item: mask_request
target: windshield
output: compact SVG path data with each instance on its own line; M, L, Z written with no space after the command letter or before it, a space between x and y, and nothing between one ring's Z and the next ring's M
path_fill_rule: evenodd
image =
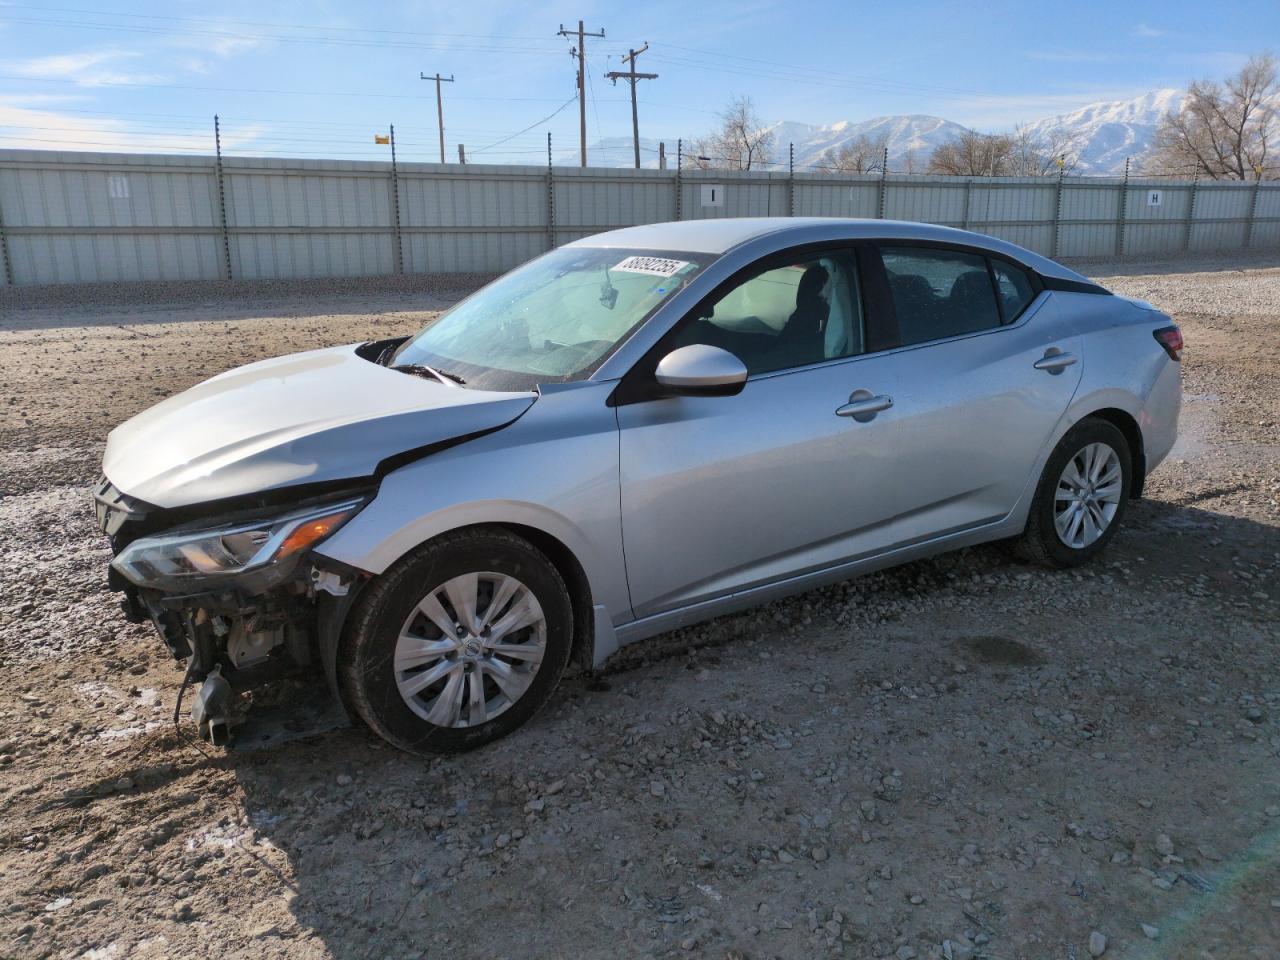
M479 389L520 390L542 383L584 379L659 306L691 281L714 257L707 255L659 251L569 246L559 248L508 273L457 305L399 348L388 365L430 367Z

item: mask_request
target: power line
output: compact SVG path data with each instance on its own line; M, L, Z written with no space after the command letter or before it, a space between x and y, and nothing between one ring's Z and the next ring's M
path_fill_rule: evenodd
M724 53L663 42L658 46L695 54L701 58L716 57L778 68L794 73L813 75L824 80L848 83L859 82L897 87L909 90L950 93L965 97L984 96L976 92L930 84L851 74L754 57Z
M256 118L233 117L229 120L224 117L223 126L230 124L246 125L257 124L270 124L269 129L277 129L283 134L292 135L296 133L305 134L327 134L331 137L354 136L364 137L371 130L368 123L355 123L345 124L336 129L320 126L313 127L306 124L288 120L278 121ZM450 127L456 133L493 135L506 133L506 128L497 129L491 128ZM129 121L131 123L159 125L164 126L162 121ZM437 132L424 126L422 132L434 134ZM397 144L408 143L398 135ZM401 129L414 129L405 124ZM277 123L285 125L276 128ZM18 123L11 126L23 126Z
M488 34L448 33L437 31L426 32L352 27L321 27L305 24L270 22L221 18L217 19L130 13L113 10L98 10L6 3L4 9L25 9L43 12L54 12L123 17L139 19L218 24L234 24L289 29L342 29L349 32L354 32L417 36L528 40L543 41L543 36Z
M224 147L222 152L237 152L244 155L274 155L293 156L297 154L321 154L321 159L339 159L338 155L380 157L384 152L374 147L340 147L327 150L288 150L283 147L265 147L249 145ZM113 140L82 140L65 137L18 137L0 134L0 141L18 141L18 146L4 148L7 150L18 150L25 143L54 143L61 146L70 143L77 146L108 147L112 150L128 152L130 147L137 148L138 143L121 142L124 138ZM192 143L156 142L156 137L151 137L149 142L140 143L149 152L182 152L186 154L212 154L214 147L196 145ZM194 139L198 134L183 134L187 141Z
M204 133L207 127L202 118L186 117L179 122L156 120L133 120L117 125L108 120L87 119L74 126L62 125L53 126L38 122L30 123L0 123L0 129L62 132L73 134L92 131L115 134L135 133L144 136L150 136L158 132L181 134L189 132ZM259 139L305 142L332 143L354 138L363 141L372 129L368 124L354 125L346 129L287 127L277 130L267 125L272 121L256 121L252 124L241 118L223 119L221 123L223 129L243 128ZM505 130L479 129L467 129L471 134L502 134ZM413 143L398 137L398 144ZM434 139L422 143L437 144ZM423 129L424 133L436 133Z
M0 140L18 140L20 144L33 143L68 144L109 147L119 150L128 148L118 142L57 138L35 138L0 135ZM164 153L176 151L186 153L194 152L208 154L213 152L211 147L163 146ZM5 149L20 149L20 146ZM160 149L157 145L154 149Z
M71 135L87 132L149 136L163 134L203 133L208 124L203 118L187 116L171 120L133 119L121 115L120 121L104 117L67 117L68 123L58 123L57 118L47 117L34 118L26 122L10 118L0 124L0 130L62 132ZM372 131L371 122L335 127L289 125L289 121L282 121L280 126L269 120L222 116L222 129L260 140L276 140L304 143L364 142ZM421 142L438 150L437 129L426 124L401 124L397 121L397 146L413 146L421 136ZM494 138L511 136L509 128L450 127L455 139L480 142ZM523 134L529 142L544 143L544 137L536 133ZM607 147L631 152L631 145ZM647 145L641 150L652 150Z
M224 87L178 84L146 83L127 81L99 81L88 83L72 79L32 77L19 75L0 75L0 80L74 84L78 86L139 88L148 89L178 89L211 92L333 97L341 96L350 97L407 100L424 100L422 95L401 95L346 91L287 90L277 89ZM501 97L471 96L454 98L459 100L511 102L556 102L556 98L542 97Z
M658 62L702 71L729 74L757 79L770 79L793 83L813 84L850 89L874 89L883 92L905 94L916 94L927 92L938 98L948 100L967 100L988 95L973 93L945 92L881 78L842 77L838 75L817 75L803 73L805 68L765 69L706 63L686 58L674 57L654 52L652 57Z
M56 110L57 115L68 114L128 118L157 118L130 121L136 123L165 123L170 120L192 121L204 128L207 118L203 115L149 112L122 111L64 107L59 104ZM230 119L236 123L256 122L320 129L335 127L345 127L367 132L368 124L362 121L339 121L319 119L269 118L261 117L237 116ZM641 98L639 102L651 106L667 109L687 109L718 116L717 111L703 110L659 102ZM457 132L491 134L504 133L503 129L465 127L453 128ZM53 112L37 106L21 106L15 104L13 108L39 114ZM599 98L602 103L626 103L624 98ZM559 102L557 98L525 98L535 102ZM21 98L21 95L0 94L0 105L8 98ZM453 100L482 99L478 98L453 97ZM505 101L510 98L491 98ZM228 121L224 114L224 123Z
M578 98L577 94L575 94L549 115L521 130L511 135L485 147L472 151L473 154L487 151L495 147L503 144L523 134L552 119Z
M760 58L694 48L672 43L659 43L660 48L695 54L700 58L717 58L745 65L737 68L724 64L710 64L686 57L664 55L660 50L653 54L658 61L695 69L805 83L816 83L849 88L871 88L891 92L930 92L945 99L970 98L979 94L942 86L878 77L866 77ZM61 13L177 23L234 24L280 29L308 31L342 29L347 33L421 37L436 40L443 38L484 41L489 45L462 46L464 52L522 53L535 54L553 51L553 46L513 46L508 41L543 44L542 38L526 35L405 31L362 27L325 27L305 24L125 13L114 11L7 3L1 10L30 10L42 13ZM370 40L352 36L257 34L214 29L190 32L231 40L311 43L416 49L459 49L459 45L397 40ZM10 22L62 27L128 31L168 35L172 31L167 27L110 23L88 23L77 20L7 17ZM142 86L178 89L215 89L187 85L137 84L102 82L97 86ZM78 82L36 77L7 78L46 82ZM261 91L305 95L305 91ZM666 106L676 109L698 109L674 104ZM478 98L474 100L503 100L515 98ZM561 27L561 35L571 35ZM554 98L543 98L545 102L554 102ZM579 124L585 128L585 115ZM760 65L771 69L762 72Z
M586 75L594 117L596 122L596 130L597 142L603 139L603 131L599 116L598 99L595 94L593 77L589 72Z
M69 137L85 135L150 141L166 137L203 137L205 133L203 126L158 124L151 128L96 126L73 127L18 124L0 124L4 136L17 138L19 133L62 134ZM251 129L242 132L236 125L222 122L223 130L254 144L325 144L339 150L345 144L363 144L372 129L366 126L358 131L336 131L327 136L295 136L295 132L312 133L317 131L286 131L283 135ZM433 140L398 139L397 144L402 147L436 146Z
M245 26L308 31L341 29L345 33L367 33L400 37L411 36L499 41L520 41L544 43L542 36L397 30L333 25L328 26L223 18L218 19L129 13L114 11L10 3L4 6L4 10L31 10L41 13L67 13L105 17L125 17L136 20L156 20L174 23L201 23L219 26L230 24ZM948 87L876 77L861 76L756 57L725 53L663 41L659 47L695 54L702 58L711 57L779 68L785 71L830 79L839 82L859 82L917 90L951 93L962 96L974 96L980 94ZM225 30L212 30L204 33L238 39L261 39L351 43L358 42L350 37L273 36L269 37L241 34ZM112 24L88 24L75 20L38 20L34 18L7 18L12 21L74 27L87 26L109 29L145 30L149 32L169 32L160 28L131 27ZM395 41L380 41L392 46L403 46L407 42ZM541 49L520 52L545 52Z
M448 51L459 52L544 54L555 52L555 47L544 41L542 46L519 46L503 42L441 42L401 41L362 39L357 37L299 36L284 34L259 34L214 30L186 30L188 35L254 42L305 43L348 47ZM172 36L172 29L157 26L93 23L76 20L44 19L28 17L5 17L4 22L30 25L166 36Z

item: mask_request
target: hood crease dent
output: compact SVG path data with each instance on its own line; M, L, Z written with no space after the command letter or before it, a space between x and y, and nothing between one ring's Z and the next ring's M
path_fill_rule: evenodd
M308 484L374 477L381 463L402 454L506 426L527 411L538 395L531 392L509 393L461 389L379 366L358 356L354 345L298 353L247 365L217 375L144 411L110 432L104 456L104 474L121 492L160 508L181 507Z

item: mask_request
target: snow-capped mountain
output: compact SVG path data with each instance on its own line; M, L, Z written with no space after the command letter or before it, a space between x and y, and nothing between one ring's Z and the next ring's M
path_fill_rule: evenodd
M1183 94L1177 89L1161 89L1132 99L1091 104L1069 113L1036 121L1026 125L1035 133L1047 138L1059 134L1070 136L1079 159L1076 172L1098 174L1122 172L1127 156L1138 160L1151 149L1153 137L1161 117L1180 108Z
M785 121L771 126L775 141L775 160L782 165L788 161L788 145L794 143L796 167L803 168L819 163L826 150L837 151L845 144L861 136L874 140L886 137L891 169L902 166L911 156L922 169L930 153L938 146L959 136L967 128L942 118L925 115L882 116L859 122L841 121L828 125L817 126Z
M1041 137L1068 136L1079 159L1075 172L1098 175L1122 172L1126 157L1132 157L1136 164L1150 149L1160 117L1181 107L1183 93L1175 89L1161 89L1127 100L1092 103L1072 112L1031 122L1025 125ZM873 139L887 137L891 171L903 170L911 160L918 171L924 168L933 149L965 133L968 128L943 118L925 115L904 115L817 125L782 120L769 126L775 141L772 170L786 167L789 143L795 145L795 164L801 170L820 162L823 154L863 135ZM633 154L630 137L606 137L590 148L590 164L598 166L631 166ZM657 167L657 139L641 138L642 166ZM675 164L675 137L666 139L669 166ZM558 156L556 162L576 166L577 152Z

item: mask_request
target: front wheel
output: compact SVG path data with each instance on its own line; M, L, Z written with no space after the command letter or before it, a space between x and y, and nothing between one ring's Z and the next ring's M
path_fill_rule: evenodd
M570 598L561 577L545 556L528 542L502 529L481 529L444 535L404 558L370 585L352 612L341 653L340 668L345 699L373 731L397 747L415 753L448 753L474 748L509 733L529 719L554 691L567 663L572 642L573 619Z
M1131 455L1125 436L1112 423L1097 419L1086 419L1068 431L1050 456L1038 485L1025 530L1017 545L1017 552L1026 559L1053 567L1077 566L1090 560L1110 542L1123 518L1131 485Z

